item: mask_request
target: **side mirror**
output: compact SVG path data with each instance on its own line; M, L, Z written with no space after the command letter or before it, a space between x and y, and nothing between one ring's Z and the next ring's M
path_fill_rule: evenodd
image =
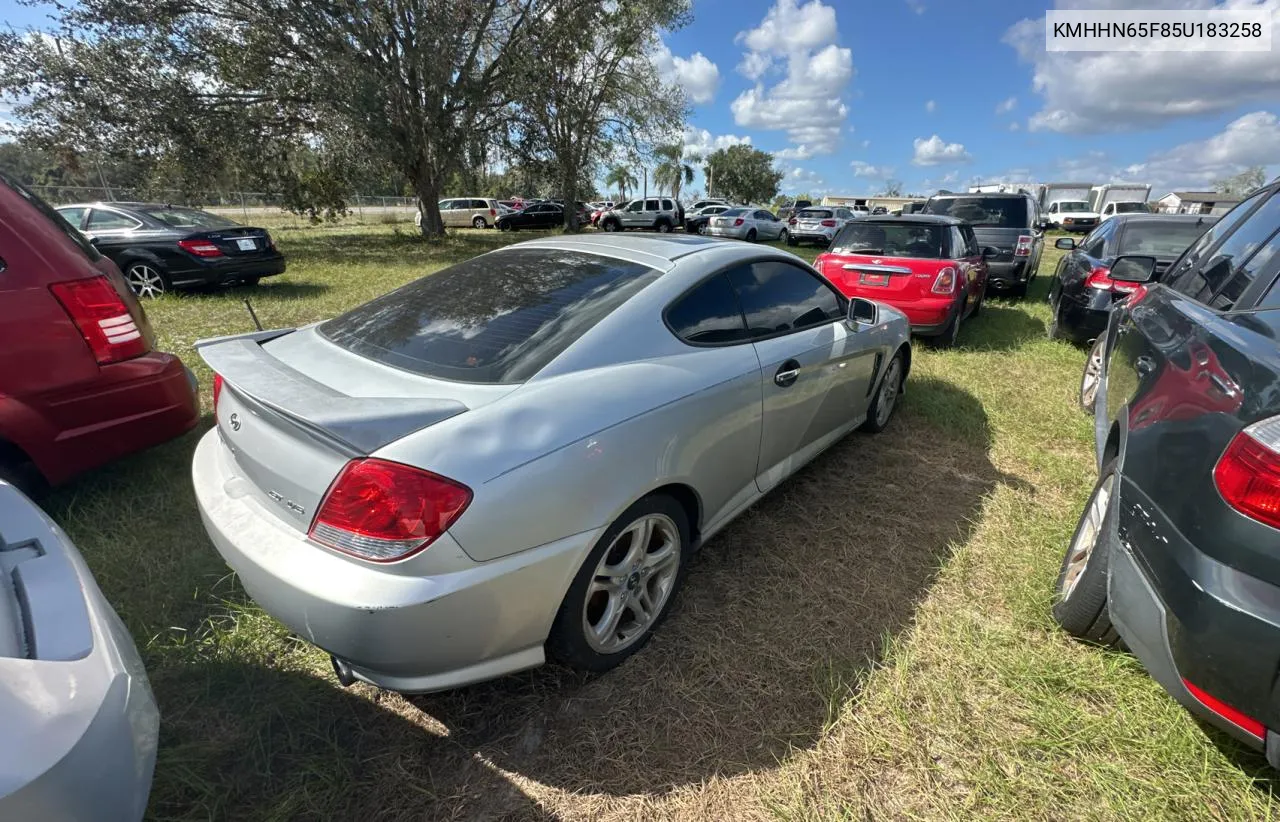
M1119 257L1112 264L1110 270L1110 279L1118 281L1137 283L1149 283L1155 276L1156 258L1148 256L1127 255Z
M1060 238L1055 241L1055 248L1069 251L1076 249L1076 244L1074 238Z
M985 259L999 256L1001 252L998 248L990 246L984 246L981 250L981 256Z
M876 325L878 321L879 309L878 305L873 301L858 297L850 298L847 319L859 327Z

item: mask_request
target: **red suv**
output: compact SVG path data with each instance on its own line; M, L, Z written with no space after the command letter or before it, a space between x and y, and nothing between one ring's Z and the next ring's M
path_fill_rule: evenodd
M0 477L58 484L83 471L182 434L196 425L199 413L194 376L176 356L154 350L154 334L143 311L116 266L34 194L0 174Z

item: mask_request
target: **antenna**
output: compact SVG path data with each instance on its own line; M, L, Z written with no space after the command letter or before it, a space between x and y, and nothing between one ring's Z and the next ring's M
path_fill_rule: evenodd
M248 298L244 298L243 301L258 331L264 330L262 325L257 316Z

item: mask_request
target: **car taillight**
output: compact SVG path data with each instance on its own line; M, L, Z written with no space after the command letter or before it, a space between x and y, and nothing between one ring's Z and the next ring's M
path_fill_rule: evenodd
M222 256L222 252L217 245L208 240L188 239L178 240L178 246L192 255L200 257L215 257Z
M466 486L417 468L375 458L354 459L344 467L329 489L311 526L308 536L318 543L370 561L385 562L400 560L426 548L452 525L469 505L473 493Z
M931 289L934 294L950 294L954 293L956 286L956 270L951 267L946 267L939 272Z
M837 224L834 219L825 219L821 221L821 225L825 227L835 227Z
M744 218L736 218L734 222L734 226L742 226L744 223Z
M797 219L798 218L792 217L788 220L788 224L793 226L797 224Z
M218 404L224 381L222 375L215 373L213 377L212 389L214 413L216 417Z
M1265 739L1266 735L1266 729L1263 723L1232 707L1212 696L1183 677L1183 684L1194 697L1198 701L1213 713L1250 734L1260 740Z
M1220 458L1214 469L1215 484L1223 499L1233 508L1246 516L1276 528L1280 528L1280 417L1273 417L1248 426L1237 434Z
M1014 251L1014 257L1023 257L1030 256L1034 243L1034 238L1029 235L1022 235L1017 238L1016 245Z
M1097 266L1091 270L1085 281L1085 286L1091 288L1119 293L1130 293L1136 291L1141 284L1114 280L1110 277L1110 269L1103 266Z
M76 325L100 365L114 363L140 356L151 350L151 346L141 332L123 299L104 275L89 278L52 284L49 288Z
M492 217L496 216L497 213L496 210L491 208L489 211L489 215Z

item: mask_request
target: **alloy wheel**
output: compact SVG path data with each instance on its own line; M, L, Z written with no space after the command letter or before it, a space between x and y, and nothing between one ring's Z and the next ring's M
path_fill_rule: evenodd
M138 297L153 298L162 295L165 291L165 283L159 272L152 266L141 263L135 263L126 269L125 276L131 289Z
M706 235L708 231L708 227L706 223L700 224L697 228L697 233L700 235Z
M1079 401L1082 408L1088 410L1093 408L1100 382L1102 367L1102 341L1098 340L1092 347L1085 365L1081 384Z
M588 588L582 615L584 635L589 646L599 653L613 654L628 648L646 634L662 613L673 589L680 569L681 538L679 529L670 517L655 513L639 518L619 534L602 557Z
M891 417L901 388L902 368L901 358L895 357L891 362L885 374L882 383L879 402L876 409L876 424L881 427L885 426Z
M1059 593L1063 600L1070 598L1084 572L1101 536L1114 481L1114 474L1109 474L1099 485L1090 501L1070 547L1065 572L1062 576Z

